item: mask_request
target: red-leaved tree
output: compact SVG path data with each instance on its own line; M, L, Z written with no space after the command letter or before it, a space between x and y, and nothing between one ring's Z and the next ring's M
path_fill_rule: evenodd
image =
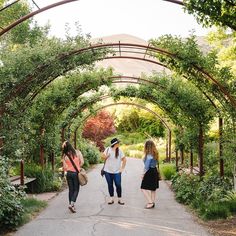
M116 132L113 116L108 112L104 110L102 110L94 117L90 117L92 118L88 119L84 126L82 134L83 137L88 139L94 142L98 148L102 151L104 150L104 142L103 140L112 134Z

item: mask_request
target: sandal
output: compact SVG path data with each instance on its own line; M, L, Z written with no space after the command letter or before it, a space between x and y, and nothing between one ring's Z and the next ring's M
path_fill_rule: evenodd
M108 203L109 205L114 204L114 200L110 201Z
M122 205L126 204L125 203L119 200L118 203L118 204Z
M68 208L69 208L69 209L72 213L76 213L76 211L75 207L70 205Z
M145 208L146 209L151 209L155 207L155 203L148 203Z

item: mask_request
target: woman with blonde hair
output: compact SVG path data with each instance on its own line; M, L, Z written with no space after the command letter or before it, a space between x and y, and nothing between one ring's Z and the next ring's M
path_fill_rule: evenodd
M149 140L145 142L144 151L144 160L143 158L144 164L144 169L142 177L141 189L147 201L146 207L144 208L149 209L150 209L155 207L156 191L157 188L159 188L159 183L157 166L159 158L158 152L156 147L153 141Z

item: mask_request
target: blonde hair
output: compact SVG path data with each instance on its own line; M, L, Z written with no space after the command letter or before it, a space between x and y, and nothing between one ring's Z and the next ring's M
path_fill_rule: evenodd
M152 155L155 160L159 160L159 154L155 145L153 141L152 140L148 140L148 142L147 140L144 146L144 148L145 158L144 156L145 160L148 154Z

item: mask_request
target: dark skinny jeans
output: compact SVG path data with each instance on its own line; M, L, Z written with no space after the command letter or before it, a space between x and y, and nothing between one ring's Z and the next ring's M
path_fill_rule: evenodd
M76 202L77 197L79 192L80 186L78 179L78 175L77 172L68 171L66 177L69 189L69 204L71 204L71 202Z
M111 198L112 197L114 196L114 189L113 182L115 183L116 189L117 194L118 198L121 198L122 193L121 184L121 173L117 173L113 174L111 173L105 172L105 176L108 186L108 190Z

